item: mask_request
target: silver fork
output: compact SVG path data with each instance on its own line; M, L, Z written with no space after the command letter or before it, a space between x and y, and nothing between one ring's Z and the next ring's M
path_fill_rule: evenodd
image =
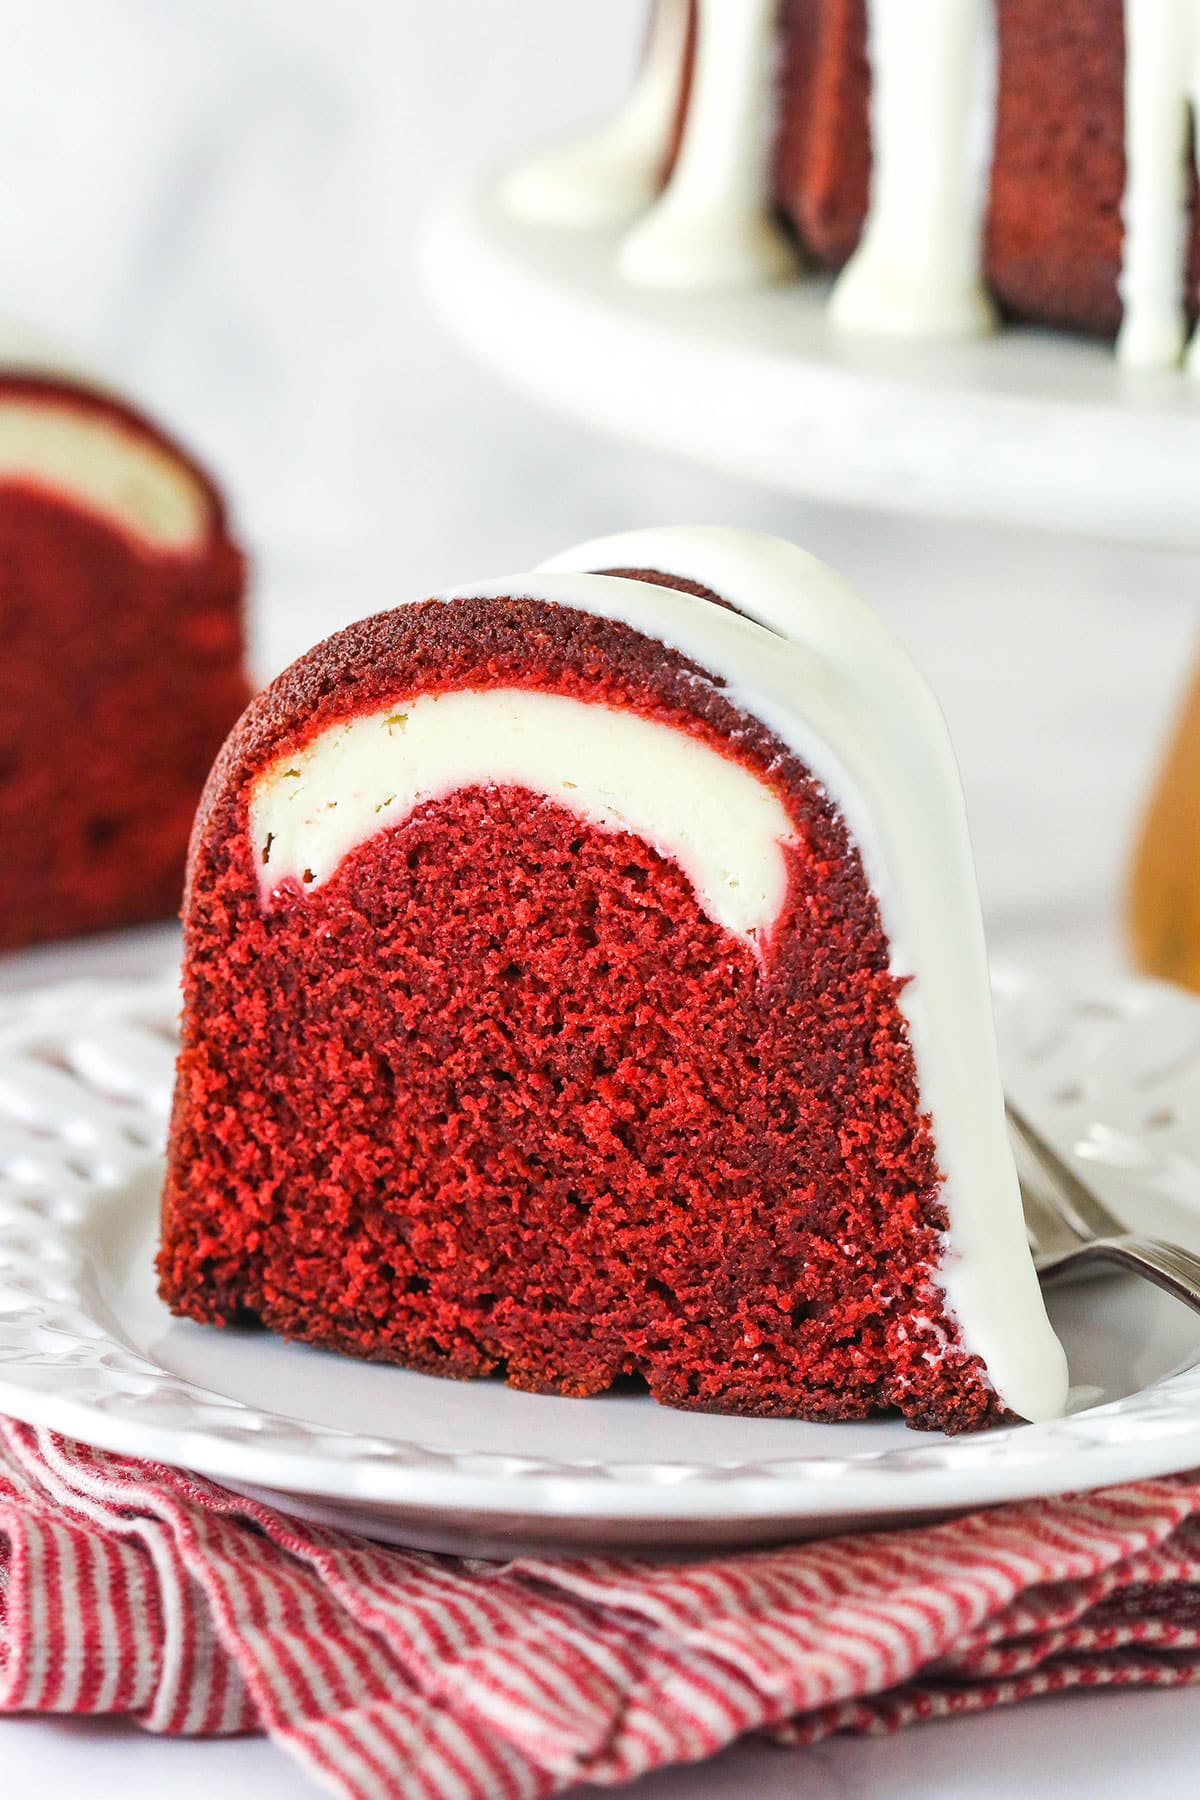
M1110 1264L1138 1274L1200 1311L1200 1258L1180 1246L1128 1230L1009 1099L1005 1108L1011 1132L1039 1170L1042 1180L1037 1186L1022 1179L1021 1186L1027 1229L1033 1244L1035 1265L1042 1280L1093 1264Z

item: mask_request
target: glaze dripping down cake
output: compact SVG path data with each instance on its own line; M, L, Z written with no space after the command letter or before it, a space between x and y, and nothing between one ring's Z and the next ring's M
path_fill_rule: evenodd
M833 324L844 331L913 338L971 338L1007 317L1113 338L1126 365L1157 368L1180 362L1198 307L1200 227L1191 114L1200 82L1200 4L1195 0L754 0L656 0L642 70L626 104L603 127L519 162L503 191L510 211L538 225L620 229L617 266L631 283L678 290L752 285L796 274L805 264L839 272L830 301Z
M782 541L728 530L667 530L594 541L528 574L408 605L353 625L300 659L250 706L215 765L193 836L185 914L185 1014L163 1210L161 1293L176 1312L204 1322L248 1322L350 1354L460 1378L498 1373L523 1388L586 1397L634 1375L671 1406L833 1421L897 1410L914 1425L957 1431L1061 1410L1066 1378L1026 1246L999 1085L984 948L960 786L937 703L886 627L823 566Z
M188 455L133 410L74 381L0 374L0 643L0 948L168 916L178 908L191 822L208 767L249 694L243 666L243 558L230 535L218 494Z

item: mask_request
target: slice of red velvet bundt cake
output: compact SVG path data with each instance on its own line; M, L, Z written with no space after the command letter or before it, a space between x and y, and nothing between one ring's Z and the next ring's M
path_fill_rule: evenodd
M172 1309L202 1321L247 1321L353 1354L461 1377L498 1371L524 1388L587 1396L638 1373L659 1400L687 1407L842 1420L897 1407L913 1424L957 1430L1061 1409L1066 1377L1028 1255L1003 1116L978 905L956 768L936 702L885 627L828 571L791 545L744 532L670 531L599 541L530 574L429 600L357 623L302 658L250 706L214 768L193 837L186 911L185 1017L165 1195L160 1287Z
M0 374L0 840L0 947L170 915L178 906L190 823L212 757L246 700L241 609L245 570L214 487L184 452L138 413L75 382Z

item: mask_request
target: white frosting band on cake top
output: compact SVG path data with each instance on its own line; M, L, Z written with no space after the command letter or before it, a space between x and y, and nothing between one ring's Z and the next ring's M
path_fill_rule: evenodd
M794 546L761 534L713 528L635 532L578 546L530 577L517 576L472 592L528 594L621 620L692 657L724 680L728 699L768 725L813 772L843 815L880 908L896 974L911 977L899 996L916 1062L922 1104L931 1115L949 1224L945 1259L938 1276L966 1347L982 1359L999 1398L1031 1421L1058 1416L1066 1403L1066 1358L1048 1320L1026 1240L1019 1189L1004 1114L986 953L963 795L947 727L931 690L891 630L832 571ZM669 588L573 572L621 567L653 570L706 585L749 616L748 620Z
M514 215L534 223L572 228L626 224L650 205L658 189L667 154L675 113L680 101L688 22L688 0L656 0L646 51L637 80L624 105L606 125L532 156L511 170L503 183L503 200Z
M183 553L203 541L211 524L211 505L202 484L179 459L113 417L72 405L68 399L0 396L0 485L22 485L61 497L158 550Z
M783 800L744 765L670 725L568 696L515 687L419 694L329 727L297 753L280 758L255 782L249 821L265 900L288 878L315 888L331 876L348 852L384 830L400 824L415 808L464 788L519 787L541 795L600 829L632 832L681 867L708 917L750 942L768 931L786 897L787 869L782 847L794 834Z

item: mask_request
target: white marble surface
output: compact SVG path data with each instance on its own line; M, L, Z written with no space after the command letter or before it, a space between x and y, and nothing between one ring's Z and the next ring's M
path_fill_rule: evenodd
M619 88L631 54L639 0L452 0L342 0L42 0L5 16L6 97L0 109L0 303L93 356L186 429L228 479L261 568L254 627L259 671L269 673L324 632L398 597L531 564L580 537L674 520L748 524L789 534L840 567L898 623L942 694L963 762L990 930L999 947L1053 965L1098 966L1119 956L1116 917L1124 857L1139 795L1195 646L1197 561L1011 531L925 524L813 507L588 438L496 389L445 341L417 298L411 242L427 192L513 143L597 109ZM839 1741L798 1757L749 1746L708 1767L644 1782L648 1800L803 1794L849 1800L987 1800L1022 1792L1191 1799L1200 1749L1200 1702L1186 1692L1066 1699L878 1741ZM306 1791L291 1765L262 1741L191 1745L154 1741L127 1727L24 1720L0 1722L0 1793L129 1800L212 1791L264 1800ZM172 949L165 929L0 961L0 989L73 973L123 972Z

